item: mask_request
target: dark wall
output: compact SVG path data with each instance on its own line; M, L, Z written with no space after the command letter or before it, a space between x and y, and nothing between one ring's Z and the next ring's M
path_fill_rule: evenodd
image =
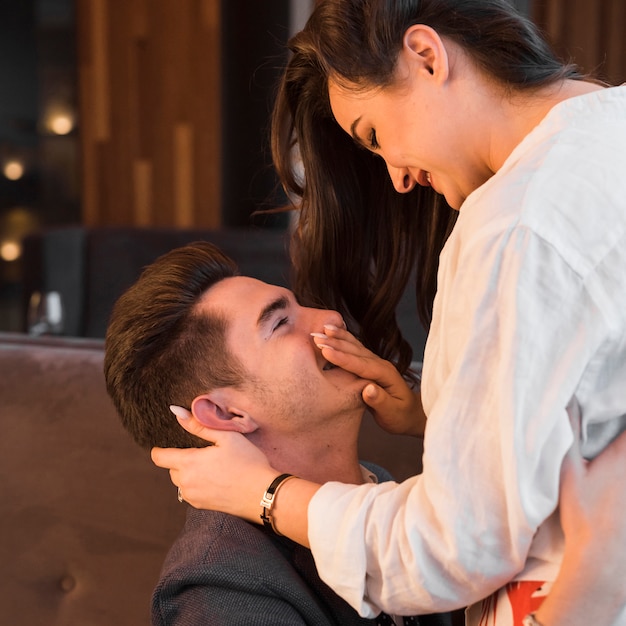
M275 87L280 74L280 68L284 65L289 22L289 0L273 0L269 2L251 2L247 0L229 0L222 3L222 45L223 177L223 220L226 227L249 226L251 212L261 207L275 205L276 178L272 169L268 143L270 115Z

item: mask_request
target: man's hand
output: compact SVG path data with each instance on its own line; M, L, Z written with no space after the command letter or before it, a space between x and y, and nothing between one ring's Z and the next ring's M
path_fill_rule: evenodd
M616 619L626 608L626 495L626 433L623 433L592 461L586 462L581 455L577 424L574 424L574 442L564 461L561 476L560 515L565 537L565 552L559 575L550 593L536 614L540 623L552 626L580 626L617 624Z

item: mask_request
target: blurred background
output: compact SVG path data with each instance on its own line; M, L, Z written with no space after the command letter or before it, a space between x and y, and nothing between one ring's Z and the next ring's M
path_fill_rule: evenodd
M0 0L0 331L26 331L28 306L33 289L50 289L41 275L58 254L40 243L47 233L70 232L83 248L91 233L109 229L173 231L213 231L249 229L283 232L288 226L286 216L251 219L251 212L283 203L271 166L267 141L269 116L274 87L285 58L284 45L290 35L304 24L313 0ZM626 81L626 2L619 0L517 0L516 5L544 29L560 53L576 60L585 69L614 84ZM73 271L74 261L61 263L61 275ZM86 334L67 327L60 334ZM111 259L110 273L117 271Z

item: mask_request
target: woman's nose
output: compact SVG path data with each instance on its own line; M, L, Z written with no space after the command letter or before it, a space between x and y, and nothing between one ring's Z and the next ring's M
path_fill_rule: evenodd
M407 168L397 168L388 165L388 170L395 189L400 193L406 193L412 190L417 182Z

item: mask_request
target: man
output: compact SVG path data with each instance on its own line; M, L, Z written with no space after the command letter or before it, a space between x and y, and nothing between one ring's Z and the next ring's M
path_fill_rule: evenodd
M194 420L211 428L243 432L270 460L274 468L317 482L333 480L357 484L390 477L378 467L367 470L358 463L357 438L364 409L361 393L366 382L354 374L328 364L310 335L323 332L324 325L344 326L337 312L300 307L290 291L238 274L235 264L210 243L196 243L170 252L151 265L115 305L106 337L105 372L107 387L124 424L141 446L191 447L207 444L184 431L167 407L177 405L190 409ZM310 626L392 623L390 616L382 615L375 621L362 618L319 579L310 551L271 530L226 514L190 509L186 525L166 559L152 602L153 624ZM408 619L411 624L452 624L450 614ZM365 349L355 342L355 351Z

